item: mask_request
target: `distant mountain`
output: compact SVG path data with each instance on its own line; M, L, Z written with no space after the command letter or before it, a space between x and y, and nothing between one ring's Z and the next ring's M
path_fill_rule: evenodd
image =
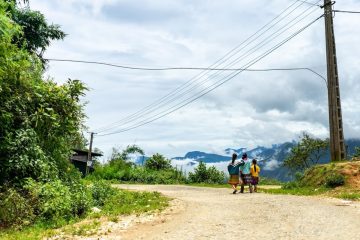
M231 157L227 156L224 156L216 154L208 153L197 151L191 151L193 152L189 152L183 157L176 157L171 159L178 160L190 159L200 162L198 161L202 161L206 163L212 163L226 161L230 161Z
M294 141L292 142L288 142L273 145L269 148L260 146L250 150L243 148L236 149L228 148L224 150L224 155L222 155L197 151L188 152L184 157L178 157L172 158L173 165L185 167L190 171L201 161L202 161L210 165L214 165L221 170L225 171L227 163L231 160L231 154L235 152L241 157L242 154L246 152L250 159L254 158L258 159L259 164L262 169L261 175L265 177L275 178L281 181L288 181L293 178L293 174L286 168L282 166L283 162L293 146L297 143ZM348 156L350 156L354 154L356 146L360 146L360 139L350 139L346 141ZM328 150L324 157L320 158L320 163L325 163L329 162L330 154Z

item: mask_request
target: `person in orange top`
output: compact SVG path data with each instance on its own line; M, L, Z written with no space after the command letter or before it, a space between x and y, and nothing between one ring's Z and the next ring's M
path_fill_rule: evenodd
M254 187L254 192L257 192L257 187L259 180L260 167L257 165L257 161L258 160L254 159L253 158L252 163L250 170L251 175L252 179L252 184Z

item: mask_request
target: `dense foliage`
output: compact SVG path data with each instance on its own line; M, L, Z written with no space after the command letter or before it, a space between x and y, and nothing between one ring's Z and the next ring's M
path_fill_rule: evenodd
M303 171L308 168L318 163L321 157L325 155L328 147L329 142L326 138L326 140L318 139L310 137L307 133L304 133L301 140L299 141L297 145L292 148L291 151L284 161L284 166L285 166L294 171Z
M360 157L360 147L355 147L355 152L353 156L353 157L358 158Z
M12 41L17 44L19 48L22 48L26 50L30 53L36 55L41 61L44 67L45 62L46 62L43 58L43 54L50 45L52 40L61 40L65 38L66 34L61 30L59 25L53 24L48 24L46 20L44 15L38 11L33 11L27 6L22 8L18 6L16 0L6 0L6 2L10 2L12 4L8 4L6 10L10 18L22 29L21 33L17 34L12 37ZM28 1L24 1L25 4Z
M131 145L122 151L114 148L108 163L95 166L95 171L87 179L97 179L114 180L122 182L152 183L161 184L168 184L185 182L185 177L181 170L174 168L170 165L170 161L160 154L156 154L146 160L145 166L136 166L129 158L129 154L137 153L143 155L144 153L142 149L135 145Z
M195 168L193 173L189 172L189 180L187 180L191 183L224 183L224 181L225 177L223 172L216 169L214 166L209 167L208 168L204 162L200 162L198 166Z
M22 28L14 23L8 16L5 3L1 3L0 24L2 30L0 36L0 146L0 183L9 182L18 182L27 177L42 181L47 181L51 179L62 178L68 167L68 160L71 149L81 137L80 132L84 116L79 99L87 88L78 80L69 80L65 85L58 85L54 81L42 78L43 71L39 59L29 52L13 43L14 36L21 35Z
M144 152L139 146L135 145L129 145L122 151L118 150L120 149L114 148L112 149L112 153L110 158L110 162L116 161L119 160L128 161L131 155L137 154L144 155ZM130 163L129 161L128 163Z
M332 173L332 174L326 177L325 182L326 187L333 188L340 186L343 186L345 183L345 179L344 175L337 173Z
M158 154L155 154L146 161L145 166L146 168L154 170L164 170L171 169L172 167L170 163L170 160L167 159L161 155L157 153Z
M83 127L82 123L84 118L83 105L80 101L80 97L84 95L86 88L79 80L69 80L63 85L56 84L53 80L43 78L43 64L38 55L42 53L53 39L62 39L58 27L46 24L45 18L40 13L20 8L11 1L0 0L0 7L0 172L0 226L4 227L14 225L18 227L29 224L35 221L52 221L67 220L84 214L92 204L92 199L87 188L81 183L80 174L69 162L69 157L74 146L82 143L81 131Z

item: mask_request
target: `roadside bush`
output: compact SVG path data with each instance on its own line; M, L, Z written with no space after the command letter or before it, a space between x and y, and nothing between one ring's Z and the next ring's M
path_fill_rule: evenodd
M225 176L223 172L218 170L213 166L209 168L207 168L205 163L204 162L200 162L198 166L195 168L193 173L190 172L188 177L188 181L191 183L215 183L219 184L224 183L225 179Z
M360 147L355 147L354 151L355 149L355 151L352 157L355 158L359 158L360 156Z
M19 129L8 135L2 143L2 147L7 146L6 151L8 156L1 161L0 165L2 170L0 173L7 179L11 179L12 182L18 182L25 178L30 177L37 180L47 180L52 178L57 174L54 170L54 168L49 159L39 145L38 137L33 129Z
M210 166L212 167L208 168L208 173L209 177L208 181L211 183L224 183L224 180L225 176L223 172L218 170L217 170L215 166Z
M287 189L287 190L299 188L303 185L299 184L301 183L297 181L290 181L292 182L287 182L283 184L281 188L283 189Z
M100 179L109 180L115 180L123 182L131 182L161 184L165 184L182 183L186 181L186 178L182 172L172 167L158 170L152 168L140 166L132 166L121 160L117 160L102 166L97 166L94 172L86 177L86 179L91 180L102 180Z
M108 180L113 180L115 179L120 181L121 180L128 179L129 177L132 166L131 164L121 159L115 159L106 164L96 166L94 172L87 176L88 179L99 180L103 179Z
M304 174L300 172L296 172L295 175L295 180L293 181L287 182L283 184L281 188L284 189L288 190L301 188L306 186L306 182L304 180L303 182L304 176Z
M135 167L131 169L129 173L128 178L124 178L120 180L124 181L128 181L142 183L165 184L169 184L180 183L185 182L185 178L183 174L179 171L173 168L165 170L154 170L141 167Z
M85 214L90 208L93 204L93 200L92 195L89 188L87 188L84 184L80 183L74 183L70 185L71 198L72 204L72 211L74 216L81 216Z
M172 167L170 163L170 160L166 159L165 157L160 154L156 153L146 161L145 166L146 168L154 170L160 170L171 169Z
M111 187L111 185L105 181L100 181L102 180L98 181L95 181L91 187L90 188L92 195L93 200L95 205L98 206L103 206L106 200L110 198L115 192L115 189Z
M284 183L276 179L264 177L261 177L259 183L259 185L283 185Z
M334 173L326 177L325 182L325 186L331 188L333 188L344 185L345 183L345 177L342 175L338 173Z
M29 201L20 194L15 188L9 188L0 193L0 227L12 227L10 226L19 227L29 224L33 221L34 217L34 210Z
M46 183L42 183L36 182L29 178L25 187L28 191L38 217L56 222L56 221L60 221L63 219L67 220L74 216L73 211L73 207L72 196L69 187L65 185L59 180L55 180L51 182Z

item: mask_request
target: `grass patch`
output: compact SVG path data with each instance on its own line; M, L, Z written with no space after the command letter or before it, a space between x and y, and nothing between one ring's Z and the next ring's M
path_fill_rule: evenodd
M132 214L136 214L158 210L162 210L168 206L168 201L169 199L163 196L158 192L134 192L123 190L118 190L117 193L106 201L104 206L101 211L108 216L112 216Z
M281 185L284 183L276 179L263 177L260 177L259 185L261 186L262 185Z
M93 221L89 223L83 224L77 226L71 225L64 228L62 232L66 234L66 235L79 236L90 236L96 234L100 225L100 221L96 220Z
M21 230L12 228L6 229L0 231L0 239L3 240L31 240L44 239L44 238L52 236L55 232L51 225L44 223L38 223L31 226L22 228Z
M34 240L47 238L56 235L60 232L67 235L78 236L89 236L95 234L98 230L100 223L98 219L104 216L108 217L109 221L118 222L118 215L138 214L161 210L168 206L170 200L157 192L136 192L112 188L112 196L106 196L102 206L99 206L101 212L89 214L86 218L81 218L73 219L69 222L57 222L56 224L52 222L40 222L28 227L20 229L13 228L3 229L0 232L0 240ZM79 222L84 219L91 220L89 223L83 224L76 224L74 223ZM60 229L55 229L60 227Z
M328 189L324 188L315 188L315 189L311 187L302 187L300 188L296 188L286 189L282 188L276 189L264 189L260 188L260 192L262 192L272 194L289 195L308 196L320 195L328 191Z
M360 199L360 193L355 193L347 192L343 192L345 193L340 193L337 195L335 197L348 200L359 201Z

